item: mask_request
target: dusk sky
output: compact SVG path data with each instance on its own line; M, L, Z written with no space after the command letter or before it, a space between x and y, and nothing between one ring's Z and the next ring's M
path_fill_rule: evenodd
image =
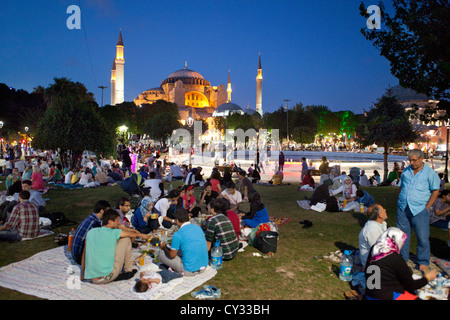
M52 0L44 1L18 0L14 1L2 1L0 12L0 82L15 88L30 91L40 85L46 87L53 82L53 77L64 77L83 83L101 105L101 86L109 87L104 92L104 104L110 104L110 76L120 27L123 33L125 65L125 101L131 101L143 91L156 87L173 72L184 68L186 60L189 68L198 72L213 85L226 84L231 69L232 101L244 108L255 108L258 55L261 51L263 75L263 110L270 113L285 104L284 99L290 99L289 107L300 101L305 105L327 105L332 111L349 110L359 114L369 109L389 86L397 86L398 80L390 74L389 62L360 34L360 29L366 26L366 21L359 13L360 0L332 1L293 1L240 0L218 1L196 0L185 1L121 0ZM69 30L65 24L71 14L65 13L69 5L78 5L81 9L82 26L80 30ZM378 1L365 0L365 5L378 4Z

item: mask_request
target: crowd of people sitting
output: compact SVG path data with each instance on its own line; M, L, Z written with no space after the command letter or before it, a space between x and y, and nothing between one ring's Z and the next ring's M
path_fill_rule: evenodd
M133 269L132 246L137 237L146 241L159 229L176 229L170 244L160 242L160 259L165 268L161 274L142 275L136 286L136 291L145 291L153 285L181 276L192 276L203 272L208 264L210 252L214 243L219 239L223 252L223 261L232 260L240 248L239 239L244 228L254 228L263 223L269 222L269 213L254 185L259 170L251 167L247 172L239 167L225 168L223 174L215 167L207 179L201 167L192 168L163 160L157 154L151 156L140 169L138 173L144 180L145 195L132 215L130 197L119 197L113 209L107 201L101 200L95 203L92 214L86 217L76 230L72 244L71 255L82 268L82 279L90 279L93 283L100 284L132 278L137 271ZM315 183L306 159L302 159L302 184L315 188L309 202L311 206L321 202L327 205L327 211L339 211L338 202L363 204L368 220L359 234L360 261L369 278L368 266L376 266L382 269L383 290L367 289L367 296L376 299L391 299L393 292L412 292L436 278L436 271L426 270L422 279L414 280L400 252L409 235L398 228L388 227L386 211L363 186L382 185L378 171L368 179L363 169L353 168L349 172L331 172L325 156L319 168L321 181ZM124 150L121 167L117 161L84 157L78 167L62 169L59 163L42 161L36 164L14 167L7 172L6 184L8 200L0 205L0 239L12 242L35 237L39 231L39 213L45 210L46 204L40 191L45 188L45 182L55 182L86 185L94 181L101 185L123 181L131 172L130 163ZM448 218L450 214L450 190L445 189L441 176L438 196L430 210L429 225L449 231L449 248L450 246L450 231ZM390 180L400 183L402 168L395 164ZM272 183L276 185L283 181L283 171L276 168ZM183 180L183 185L167 191L164 185L175 180ZM207 215L208 219L202 226L190 222L195 218ZM249 210L243 210L243 203L249 203Z
M144 188L148 194L143 197L133 214L127 219L130 210L131 202L129 198L120 198L113 210L108 202L100 201L95 204L93 213L80 224L75 233L71 252L74 260L82 266L83 279L89 279L94 283L103 284L133 277L135 273L131 261L132 244L137 237L146 240L159 229L171 229L174 225L176 230L169 245L164 242L160 243L160 260L165 269L161 274L143 275L136 285L135 290L139 292L145 291L157 284L179 276L192 276L203 272L208 264L210 251L218 239L222 248L224 261L234 259L240 247L239 238L244 227L254 228L261 223L269 222L269 216L266 208L245 171L235 166L236 184L232 178L233 171L225 171L223 176L217 168L213 169L209 178L205 178L201 168L193 168L188 171L174 163L167 162L168 173L161 169L158 156L150 157L139 173L145 180ZM165 191L164 182L182 179L184 184L176 188ZM191 218L208 217L202 226L192 222ZM241 205L245 202L249 202L249 210L245 211ZM197 198L194 192L199 190Z

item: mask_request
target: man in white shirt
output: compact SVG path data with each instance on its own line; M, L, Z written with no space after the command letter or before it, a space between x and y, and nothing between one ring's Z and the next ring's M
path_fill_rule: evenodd
M24 172L25 168L25 162L26 161L18 159L20 160L16 160L14 164L14 167L18 169L19 173L22 174Z
M382 234L387 230L387 225L385 221L387 219L387 215L386 211L382 206L378 204L374 204L368 208L367 215L369 219L366 223L363 228L359 234L359 246L361 263L365 268L366 264L368 255L371 248L378 238Z
M159 199L162 193L162 191L160 187L161 181L161 179L156 179L156 175L155 172L151 172L150 171L149 176L150 179L145 180L145 186L143 187L147 188L150 187L150 196L154 199Z
M87 156L83 156L83 157L81 161L81 167L85 167L88 162Z
M72 169L71 169L66 173L65 178L65 179L64 183L67 184L71 184L72 177L74 173Z
M344 183L344 179L348 176L345 171L342 171L342 174L333 178L332 181L333 181L333 185L332 190L335 190L339 188Z
M222 190L222 196L230 202L230 208L229 210L235 211L237 214L239 207L239 205L242 201L242 194L238 191L236 190L234 182L229 182L227 185L227 190L226 188L223 192Z

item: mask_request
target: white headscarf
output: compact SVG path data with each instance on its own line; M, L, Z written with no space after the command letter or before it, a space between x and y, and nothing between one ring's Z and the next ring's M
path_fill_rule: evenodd
M372 249L371 261L375 261L380 259L394 252L399 253L407 237L406 233L398 228L394 227L390 227L378 238L374 245Z
M349 198L351 196L352 192L352 185L353 185L351 177L347 175L347 176L344 177L343 182L343 195L345 198ZM348 180L349 180L352 182L349 184L344 183Z

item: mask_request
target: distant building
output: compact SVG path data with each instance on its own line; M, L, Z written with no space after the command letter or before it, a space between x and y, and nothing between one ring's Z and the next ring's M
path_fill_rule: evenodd
M400 84L391 88L392 95L396 97L400 104L402 104L405 108L406 111L411 110L415 104L418 108L418 113L423 113L426 107L430 106L435 108L439 102L438 100L434 100L424 94L418 93L411 89L402 87ZM437 121L432 121L427 125L435 125L440 126L444 125L442 121L435 120ZM414 125L425 125L418 119L411 119L411 123ZM440 110L436 116L442 115L442 111L445 115L445 110Z
M213 85L200 74L196 71L189 69L186 61L184 69L177 70L173 72L157 86L140 93L134 100L136 106L144 104L152 104L159 100L163 100L177 104L179 111L181 122L185 125L187 117L191 116L195 119L203 119L207 121L209 128L214 129L214 123L213 117L223 117L236 112L242 114L246 113L253 114L257 112L262 116L262 79L261 56L259 53L259 57L256 82L256 111L252 109L248 108L244 110L239 106L231 102L231 96L232 92L231 83L231 71L228 72L228 82L226 87L225 84ZM116 54L111 71L111 105L115 105L124 102L124 44L121 29L119 33L119 38L116 45Z

